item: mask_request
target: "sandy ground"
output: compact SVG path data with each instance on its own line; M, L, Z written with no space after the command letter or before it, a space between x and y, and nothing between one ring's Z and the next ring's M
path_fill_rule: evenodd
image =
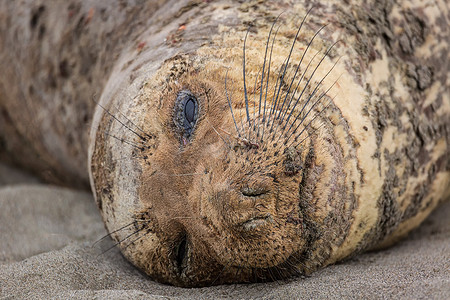
M153 281L130 265L115 248L103 253L113 243L108 238L93 246L94 242L106 234L100 217L91 196L87 193L41 184L35 179L16 170L0 165L0 299L65 299L69 298L90 299L307 299L450 299L450 201L444 204L419 228L406 239L390 249L364 254L342 263L328 267L307 278L296 278L284 281L261 284L249 284L229 285L195 289L186 289L163 285Z

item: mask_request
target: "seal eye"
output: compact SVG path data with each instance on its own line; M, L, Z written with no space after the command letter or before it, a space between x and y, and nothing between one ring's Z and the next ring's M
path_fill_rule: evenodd
M183 144L185 144L191 137L195 128L198 119L199 111L199 105L196 97L188 90L183 90L178 93L175 103L174 122L176 126L177 132L181 135Z
M189 99L185 105L185 117L189 124L195 123L194 122L196 106L193 100L191 99Z

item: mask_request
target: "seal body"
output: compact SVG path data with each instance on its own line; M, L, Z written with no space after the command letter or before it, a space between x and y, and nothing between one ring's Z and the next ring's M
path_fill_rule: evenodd
M29 3L24 12L2 17L1 63L10 67L7 76L1 76L2 144L9 157L29 155L31 167L38 171L45 170L63 182L81 185L87 181L87 171L81 166L88 165L90 183L107 228L128 260L157 280L181 286L198 286L222 283L263 281L305 274L365 250L388 246L419 225L440 202L449 198L450 168L450 125L448 4L441 0L431 5L405 1L394 5L373 1L343 4L339 0L293 4L289 2L165 2L143 7L133 5L103 8L100 4L82 3L73 9L69 4L53 7ZM32 56L16 49L15 39L21 35L30 40ZM19 12L15 4L7 3L4 11ZM60 22L60 30L50 30L48 22ZM65 21L55 17L56 12L64 12ZM89 93L98 95L94 103ZM91 129L87 138L87 121Z

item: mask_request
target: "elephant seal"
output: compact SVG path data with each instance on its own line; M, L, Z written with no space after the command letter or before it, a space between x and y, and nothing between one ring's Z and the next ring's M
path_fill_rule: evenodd
M450 169L450 127L448 3L438 0L433 7L405 0L394 4L377 1L360 2L331 0L304 3L251 1L243 3L224 1L157 1L148 4L78 2L49 4L30 2L19 7L13 2L2 3L1 30L1 62L5 71L1 77L1 148L10 161L18 161L52 181L83 187L89 180L106 227L126 258L156 281L189 287L226 283L269 281L311 272L361 252L389 246L421 223L436 206L449 197Z

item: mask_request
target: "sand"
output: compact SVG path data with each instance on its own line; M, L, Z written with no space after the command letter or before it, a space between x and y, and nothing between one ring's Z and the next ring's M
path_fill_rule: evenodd
M0 165L0 299L186 299L385 299L450 299L450 202L445 203L426 220L423 225L401 242L387 250L363 254L342 263L328 267L306 278L294 278L289 280L260 284L240 284L191 289L180 288L156 283L128 263L115 247L105 251L114 244L107 238L94 245L95 241L106 235L101 218L90 194L39 183L35 178L10 168Z

